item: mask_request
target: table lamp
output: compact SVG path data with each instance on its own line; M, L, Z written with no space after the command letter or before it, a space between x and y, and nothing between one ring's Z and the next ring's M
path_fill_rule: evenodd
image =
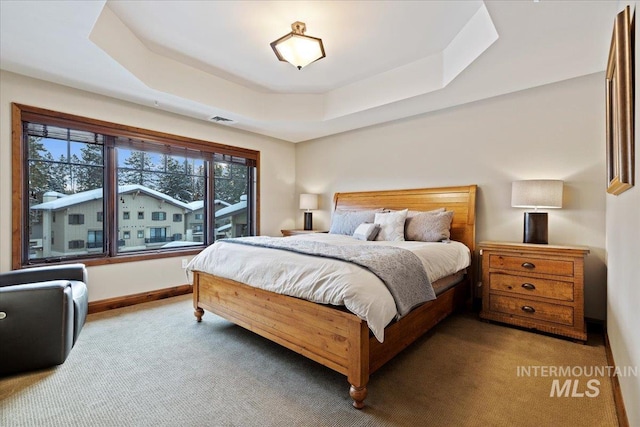
M524 226L523 243L548 244L548 216L547 212L537 212L538 208L561 208L563 196L563 181L559 180L524 180L512 182L512 195L511 206L519 208L534 208L534 212L524 212Z
M304 230L312 230L312 214L311 210L316 210L318 207L318 194L300 194L299 208L305 210L304 217Z

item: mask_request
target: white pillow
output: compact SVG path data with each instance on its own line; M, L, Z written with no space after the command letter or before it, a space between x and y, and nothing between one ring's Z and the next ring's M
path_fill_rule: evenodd
M377 241L404 241L404 226L408 210L409 209L403 209L405 210L382 213L376 213L375 216L374 223L380 226L380 230L375 239Z
M361 223L356 229L353 235L353 237L359 240L368 241L372 241L377 235L380 229L379 225L371 223Z

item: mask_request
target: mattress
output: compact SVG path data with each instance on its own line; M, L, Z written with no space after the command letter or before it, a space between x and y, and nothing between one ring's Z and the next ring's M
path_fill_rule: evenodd
M186 271L201 271L270 291L304 299L318 303L343 306L368 323L370 329L381 343L384 339L384 328L398 315L393 298L382 281L369 270L348 262L317 257L281 250L227 243L221 240L206 248L189 263ZM349 236L321 233L294 235L286 239L314 240L335 245L360 245L365 250L368 245L382 245L399 247L411 251L420 259L432 284L437 284L436 295L441 288L455 284L450 282L437 283L441 279L463 270L470 265L470 250L461 242L417 242L413 241L395 242L364 242Z

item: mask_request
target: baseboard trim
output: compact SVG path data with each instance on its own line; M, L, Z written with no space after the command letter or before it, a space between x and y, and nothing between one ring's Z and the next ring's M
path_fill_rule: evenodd
M630 427L627 416L623 398L618 377L616 374L611 377L614 401L618 420L619 427ZM605 341L605 349L607 361L609 365L615 368L615 363L611 349L608 335L605 329L604 335Z
M192 286L188 284L146 292L96 301L90 302L88 306L88 313L92 314L118 308L120 308L147 302L154 301L187 294L192 293Z

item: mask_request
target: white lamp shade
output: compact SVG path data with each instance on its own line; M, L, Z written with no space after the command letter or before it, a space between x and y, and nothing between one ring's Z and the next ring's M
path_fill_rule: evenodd
M318 195L316 194L300 194L299 208L301 209L308 210L314 210L318 209Z
M561 208L563 197L563 180L524 180L522 181L514 181L512 184L512 195L511 206L522 208Z

